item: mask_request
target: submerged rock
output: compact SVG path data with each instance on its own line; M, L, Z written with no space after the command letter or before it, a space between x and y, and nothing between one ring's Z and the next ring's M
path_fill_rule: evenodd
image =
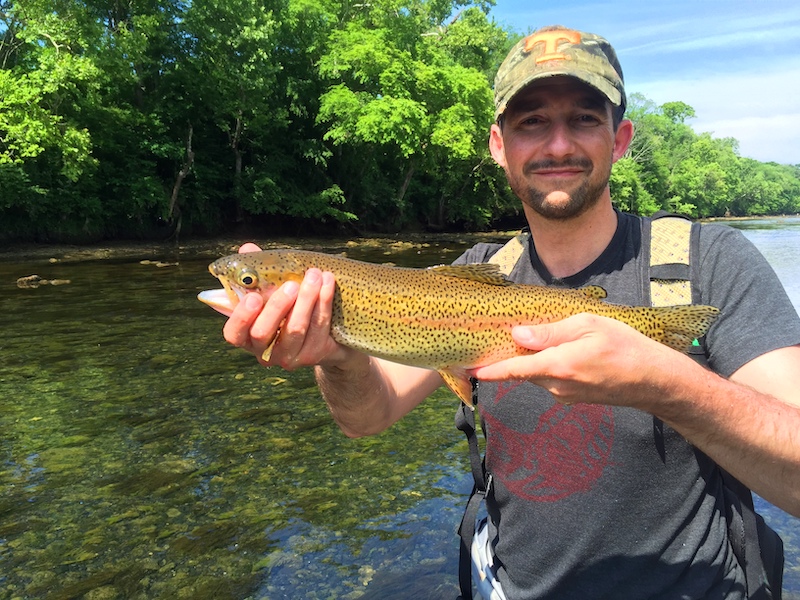
M44 279L36 274L31 275L18 278L16 282L17 287L25 289L34 289L44 285L63 285L71 283L71 280L63 279L56 279L50 280Z

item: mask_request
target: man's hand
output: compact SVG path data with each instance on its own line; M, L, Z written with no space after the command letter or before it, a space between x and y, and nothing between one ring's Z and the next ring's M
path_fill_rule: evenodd
M690 369L697 365L690 359L647 337L625 324L609 318L588 314L580 314L557 322L533 326L518 326L513 328L512 335L516 343L537 353L513 358L472 370L471 374L481 380L495 381L508 379L527 380L550 391L559 402L568 404L576 402L634 406L646 410L654 410L647 403L652 402L653 396L665 392L658 387L670 384L668 375L679 365Z
M287 282L268 294L248 293L236 307L223 328L223 336L229 343L253 353L264 366L278 365L289 371L304 366L332 364L346 360L349 353L353 352L334 341L330 334L332 304L336 286L333 274L310 268L301 283ZM260 250L255 244L248 243L241 246L239 253L252 252ZM274 342L274 346L267 359L263 358L264 351Z

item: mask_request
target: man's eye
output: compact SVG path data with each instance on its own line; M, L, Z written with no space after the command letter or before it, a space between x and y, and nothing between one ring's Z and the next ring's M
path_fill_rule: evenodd
M581 115L577 118L577 122L582 125L594 125L600 122L598 118L594 115L586 114L585 115Z

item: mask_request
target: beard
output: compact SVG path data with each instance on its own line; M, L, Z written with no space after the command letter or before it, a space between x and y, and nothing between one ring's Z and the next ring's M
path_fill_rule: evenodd
M506 175L512 191L527 205L542 217L552 220L567 220L580 216L598 203L608 183L611 171L611 161L602 172L595 172L594 164L587 158L574 158L561 161L545 160L528 163L523 169L522 176L516 177L507 171ZM584 169L588 174L582 183L572 190L562 189L554 189L546 191L535 187L525 179L525 175L540 169L552 169L560 167L576 167ZM552 192L562 192L567 195L567 201L553 202L547 199Z

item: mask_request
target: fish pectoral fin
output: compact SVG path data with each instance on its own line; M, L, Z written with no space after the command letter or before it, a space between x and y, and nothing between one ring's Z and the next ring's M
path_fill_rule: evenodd
M272 340L262 353L262 360L267 361L267 362L271 359L271 355L280 334L281 330L279 329L276 333Z
M473 263L475 264L455 265L442 265L431 267L428 270L444 276L455 277L493 285L508 286L514 283L506 278L497 265L486 263Z
M448 387L460 398L462 402L472 409L474 409L472 398L473 385L470 379L463 370L459 372L448 370L440 370L439 373Z

